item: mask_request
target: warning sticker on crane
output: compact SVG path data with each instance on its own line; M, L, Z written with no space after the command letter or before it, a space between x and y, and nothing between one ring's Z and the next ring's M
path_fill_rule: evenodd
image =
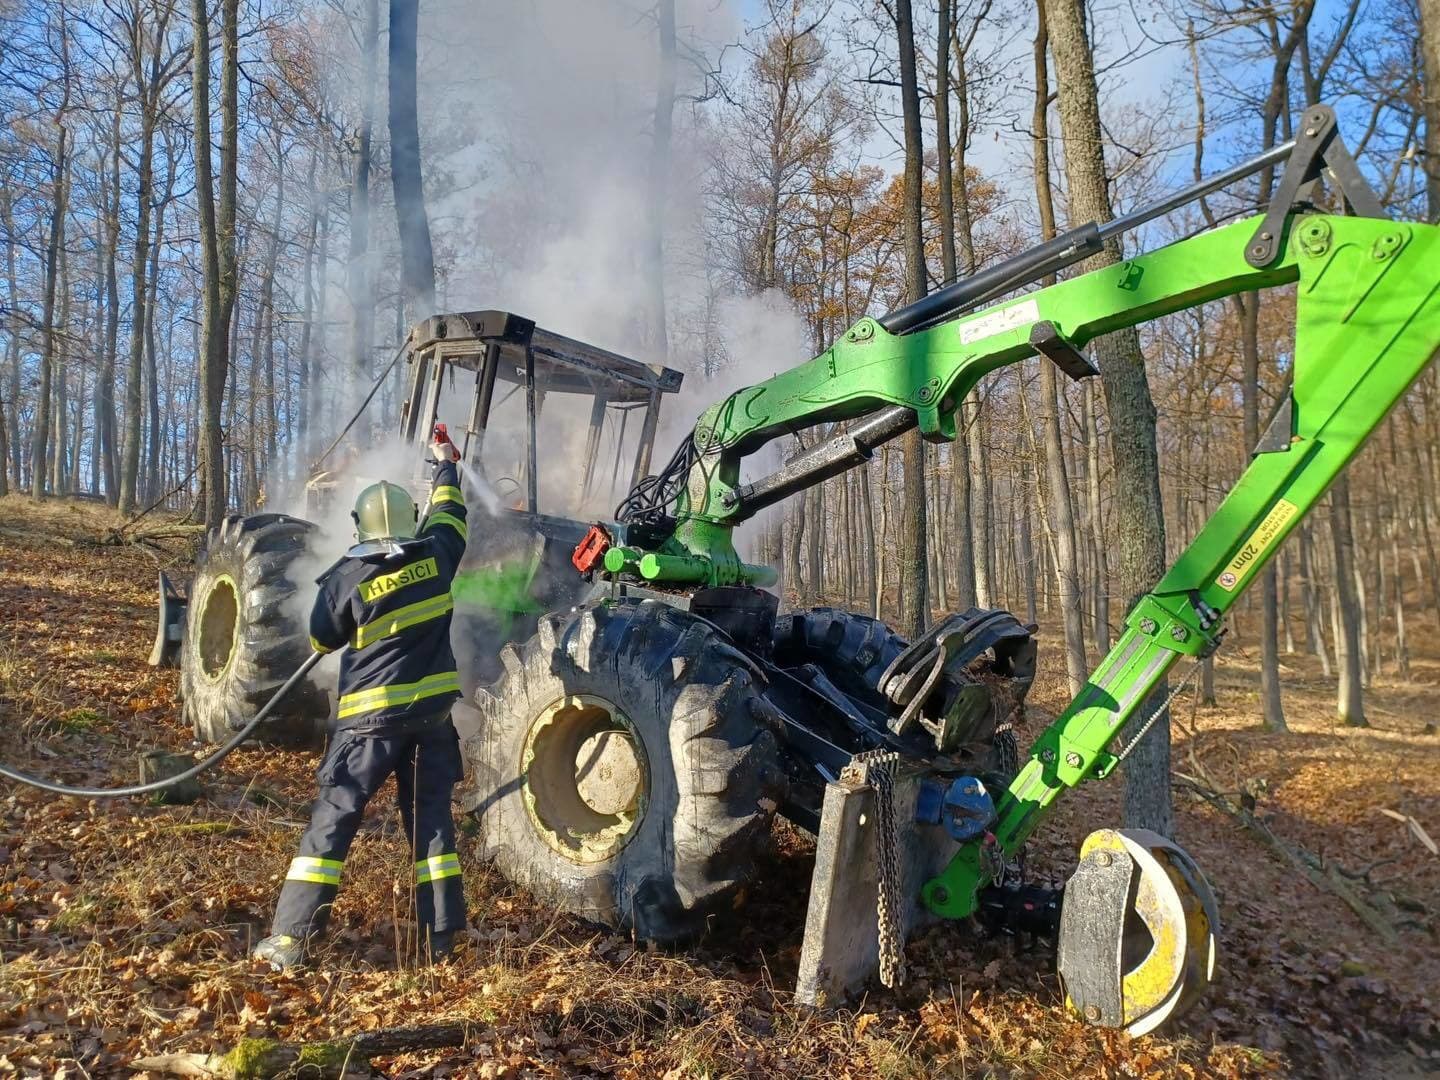
M1038 303L1034 300L1025 300L1005 307L989 311L975 318L959 324L959 336L962 344L968 344L1003 332L1030 325L1039 320Z
M1225 569L1217 578L1215 584L1227 591L1233 591L1246 574L1258 561L1261 555L1283 531L1284 527L1299 511L1297 505L1281 498L1244 543Z

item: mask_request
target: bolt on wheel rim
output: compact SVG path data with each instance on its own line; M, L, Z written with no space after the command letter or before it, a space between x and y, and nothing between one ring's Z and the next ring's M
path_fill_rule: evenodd
M532 824L546 844L570 861L585 864L603 861L616 855L633 837L644 817L650 790L648 759L632 722L612 702L594 695L573 695L552 703L535 718L527 733L521 761L522 796Z

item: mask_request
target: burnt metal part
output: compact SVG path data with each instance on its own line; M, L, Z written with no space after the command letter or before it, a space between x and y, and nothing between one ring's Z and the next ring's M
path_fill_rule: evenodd
M472 401L472 406L469 426L464 435L462 458L467 462L477 462L482 459L485 435L488 428L499 358L499 343L491 341L486 345L481 372ZM470 450L472 436L475 444L473 457Z
M527 348L535 353L537 372L544 389L562 392L592 392L597 385L613 385L612 401L647 402L653 392L673 393L679 390L684 376L677 370L649 364L549 331L516 314L498 311L473 311L435 315L414 325L406 346L415 354L436 348L445 350L448 361L468 370L478 370L487 344L500 346L499 376L504 382L522 383Z
M990 931L1018 935L1027 935L1053 942L1058 937L1064 890L1020 883L988 886L980 892L977 917Z
M184 622L188 601L175 587L164 570L158 571L158 621L156 637L148 661L150 667L173 667L178 665L180 650L184 637Z
M538 411L535 358L534 350L527 345L524 354L524 371L526 398L527 438L526 480L527 508L531 513L538 513L538 478L537 445L538 441L537 418Z
M758 642L761 651L768 652L773 637L779 600L774 594L757 588L741 586L698 589L691 595L689 610L717 626L740 647L747 650L755 649Z
M901 711L890 720L890 731L902 736L917 722L931 734L940 753L952 753L962 744L990 735L981 728L985 721L997 722L989 690L966 674L966 668L988 651L994 650L993 672L1010 680L1023 697L1033 680L1036 649L1033 637L1034 627L1026 626L1007 611L972 609L943 620L892 660L880 677L879 688Z

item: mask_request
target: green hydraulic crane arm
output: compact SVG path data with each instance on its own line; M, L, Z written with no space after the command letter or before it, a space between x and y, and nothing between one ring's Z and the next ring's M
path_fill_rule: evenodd
M1088 778L1106 776L1119 761L1109 745L1180 656L1201 657L1216 646L1215 627L1291 532L1440 349L1440 228L1363 218L1307 216L1292 218L1285 258L1267 273L1296 283L1296 330L1292 386L1235 487L1160 582L1130 610L1124 632L1075 699L1033 745L1027 763L999 801L993 838L964 845L946 869L922 888L922 900L937 914L960 918L975 910L978 892L1036 828L1061 793ZM1172 276L1152 272L1192 249L1188 240L1126 265L1143 268L1138 293L1152 276L1179 284L1188 273L1215 273L1223 293L1251 287L1237 267L1252 223L1209 234L1211 240L1230 234L1230 246L1207 247L1201 258L1212 261ZM1048 290L1035 294L1043 313L1052 311L1043 300ZM1165 301L1138 298L1147 311Z
M1196 236L1118 265L1082 275L970 315L910 333L890 334L876 318L861 319L824 353L765 382L741 390L701 413L691 438L691 463L676 505L674 532L655 553L616 547L607 556L607 571L639 573L652 580L706 584L768 583L766 569L741 564L733 548L732 528L775 501L867 459L871 448L916 424L934 442L954 439L957 404L987 373L1045 351L1073 376L1094 372L1075 350L1102 334L1231 294L1294 282L1300 270L1290 257L1258 270L1242 257L1260 219L1256 217ZM755 486L740 484L741 461L777 437L823 423L868 418L816 451L855 439L854 447L835 455L834 467L820 471L805 456Z
M1236 293L1289 284L1295 288L1296 328L1292 386L1236 486L1161 581L1130 610L1125 631L1074 701L1032 746L1028 762L997 803L998 821L992 836L963 846L943 873L923 886L922 899L937 914L960 918L976 910L979 892L1023 844L1062 792L1116 767L1111 742L1181 655L1200 656L1216 647L1215 626L1440 348L1440 227L1370 218L1291 213L1241 221L927 329L896 336L872 319L862 319L830 349L802 366L736 394L703 413L697 426L672 534L655 553L620 547L607 554L607 570L638 572L653 580L721 584L764 581L763 570L740 563L732 545L731 528L764 505L867 459L871 447L916 424L929 439L953 439L955 406L987 372L1042 352L1075 377L1090 373L1077 350L1099 335ZM858 437L829 472L803 460L790 483L783 472L751 486L739 483L739 461L773 438L823 422L862 418L849 434L874 426L872 443ZM1247 261L1279 225L1276 258L1258 268Z

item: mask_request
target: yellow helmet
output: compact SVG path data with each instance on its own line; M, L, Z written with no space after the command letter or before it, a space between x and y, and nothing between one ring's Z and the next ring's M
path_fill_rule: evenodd
M383 480L364 489L357 499L352 515L359 540L364 541L379 539L407 539L415 537L419 510L411 496L403 487Z

